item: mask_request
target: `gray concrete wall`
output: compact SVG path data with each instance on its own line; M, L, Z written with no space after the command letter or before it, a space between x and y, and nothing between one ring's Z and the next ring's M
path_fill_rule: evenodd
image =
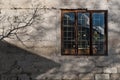
M8 78L11 80L16 80L17 77L23 80L30 80L51 79L69 79L90 80L119 80L120 78L120 37L119 39L120 31L119 25L120 19L120 13L119 15L120 9L120 1L118 0L36 0L10 0L8 1L0 0L1 14L2 17L4 15L14 17L12 16L17 16L30 15L27 17L30 17L31 9L34 9L36 4L41 4L41 7L47 8L45 10L41 10L40 9L39 14L43 14L38 18L45 18L43 19L45 20L36 22L32 25L28 27L26 33L30 35L21 34L19 35L20 37L23 41L26 46L25 46L14 37L16 39L11 39L5 38L6 42L1 41L0 54L0 66L0 75L2 80L7 80L4 78ZM90 10L92 9L97 10L108 10L108 56L61 56L61 26L61 8L75 9L80 8L86 8ZM9 25L8 22L2 22L1 25ZM14 79L10 79L11 76ZM10 26L6 26L7 28Z

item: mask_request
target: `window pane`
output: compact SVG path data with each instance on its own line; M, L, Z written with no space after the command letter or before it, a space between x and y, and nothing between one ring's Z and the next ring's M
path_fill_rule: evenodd
M92 35L93 35L92 39L93 45L92 43L93 47L93 54L97 54L95 53L99 54L103 54L104 52L104 40L105 42L104 35L104 29L105 25L104 21L105 23L104 18L104 13L94 13L92 14L93 22L92 20L93 24L93 29L92 27L93 31Z
M66 26L74 25L75 23L75 13L71 12L67 13L64 13L64 19L63 17L64 20L63 25Z
M89 13L78 13L78 24L77 22L78 26L78 47L79 51L78 49L78 54L89 54L89 47L90 49L89 45L90 36L89 38L90 34L89 36L90 33L90 29L89 18Z
M64 13L63 17L64 15L63 20L63 29L64 35L63 36L64 40L63 38L64 44L64 49L71 49L75 48L75 35L74 37L75 33L75 29L73 28L75 28L74 23L75 25L75 13L71 12L67 13ZM69 52L69 54L70 54L70 53Z

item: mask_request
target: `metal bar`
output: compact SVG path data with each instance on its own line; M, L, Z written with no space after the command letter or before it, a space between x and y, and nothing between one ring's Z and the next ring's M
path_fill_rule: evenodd
M93 26L92 19L93 21L92 16L92 12L90 12L90 55L93 55L93 49L92 42L93 44L92 39L93 35L92 34L92 24Z

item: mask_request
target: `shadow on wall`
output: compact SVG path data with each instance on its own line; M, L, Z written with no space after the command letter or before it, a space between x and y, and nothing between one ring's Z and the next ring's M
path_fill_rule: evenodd
M0 80L10 80L8 79L13 80L13 79L16 80L18 79L23 80L28 80L35 79L36 76L44 73L53 68L61 67L59 66L61 65L49 59L45 58L41 56L39 56L27 51L16 46L8 43L8 42L1 41L0 44L0 74L1 78ZM31 76L33 77L30 77Z

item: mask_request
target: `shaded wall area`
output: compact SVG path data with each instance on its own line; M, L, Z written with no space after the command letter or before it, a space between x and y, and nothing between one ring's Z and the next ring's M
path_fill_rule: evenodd
M18 79L23 80L35 80L36 76L44 73L52 69L52 68L59 67L60 67L60 64L57 63L51 60L46 58L39 55L35 55L35 54L25 50L21 48L7 42L3 41L1 41L0 44L0 78L1 76L0 80L20 80Z

